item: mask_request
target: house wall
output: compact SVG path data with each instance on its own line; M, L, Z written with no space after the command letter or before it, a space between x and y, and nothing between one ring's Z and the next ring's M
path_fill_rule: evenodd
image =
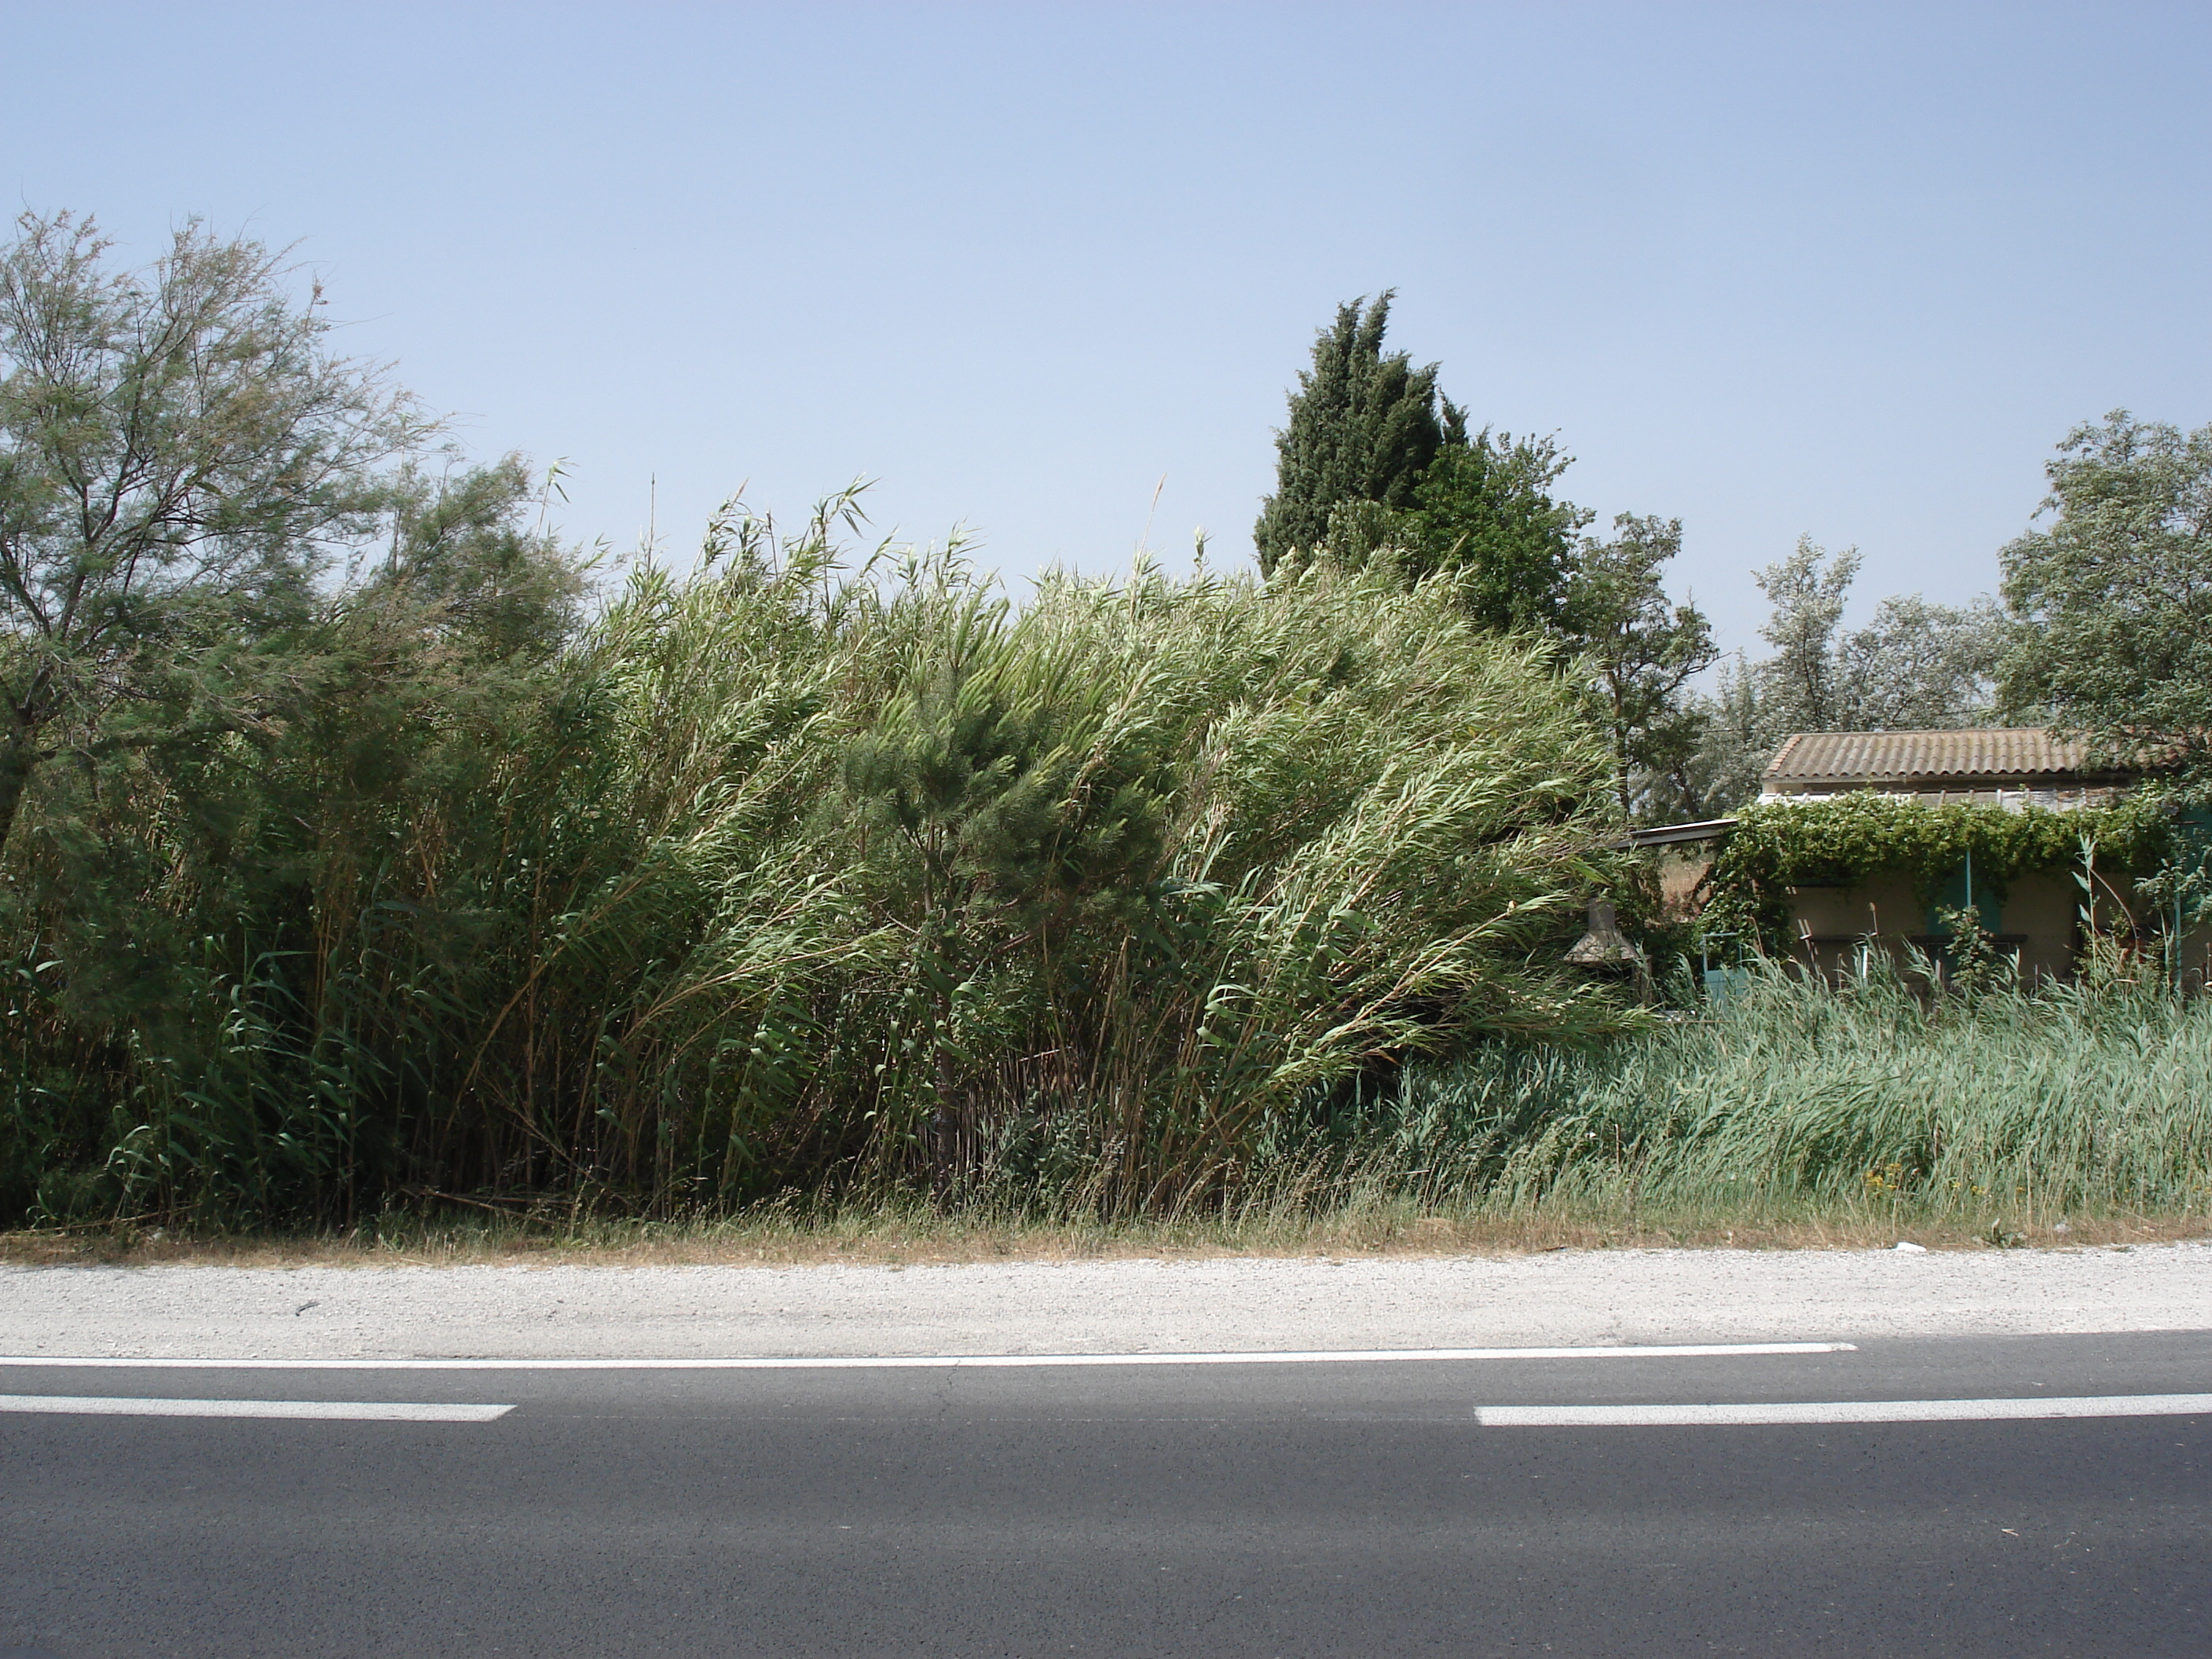
M2185 984L2192 991L2202 991L2212 987L2212 926L2202 925L2185 932L2179 953L2179 964Z
M2013 882L2002 903L2001 935L2021 938L2021 966L2025 978L2067 978L2073 971L2079 943L2079 892L2069 872L2030 872Z
M1801 959L1833 976L1851 970L1869 935L1901 965L1909 942L1927 951L1936 943L1930 917L1910 877L1887 873L1851 886L1803 886L1789 890L1791 915ZM2030 981L2070 978L2075 970L2081 942L2079 890L2069 871L2030 872L2012 883L2002 899L1995 932L2002 947L2015 954L2024 977ZM2183 936L2177 962L2185 986L2196 992L2212 988L2212 921L2189 928ZM2148 905L2137 905L2134 922L2139 947L2153 963L2166 963L2158 917ZM2100 905L2099 925L2128 933L2129 922L2114 904Z
M1789 890L1792 921L1803 959L1828 974L1838 974L1855 966L1861 945L1870 936L1901 963L1909 942L1928 950L1936 942L1929 908L1910 876L1887 872L1851 885L1805 886ZM2072 973L2076 949L2076 897L2070 877L2064 872L2027 873L2011 884L1996 911L1995 932L2002 947L2017 955L2023 976L2030 980L2067 977Z
M1685 849L1665 848L1656 861L1661 903L1661 919L1668 921L1686 921L1693 919L1698 912L1697 889L1713 863L1711 854L1704 848L1694 847Z

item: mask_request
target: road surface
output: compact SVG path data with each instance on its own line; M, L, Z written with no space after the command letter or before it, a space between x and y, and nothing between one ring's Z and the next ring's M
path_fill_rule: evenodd
M0 1654L53 1659L354 1656L863 1656L2191 1655L2212 1653L2212 1334L1869 1338L1830 1351L1191 1363L798 1365L785 1368L498 1365L0 1365Z

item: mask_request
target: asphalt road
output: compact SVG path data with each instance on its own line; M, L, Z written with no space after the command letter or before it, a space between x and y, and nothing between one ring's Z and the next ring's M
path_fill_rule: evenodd
M2212 1392L2212 1334L1866 1340L1855 1352L1743 1357L896 1370L283 1370L0 1366L0 1393L40 1400L284 1401L288 1409L513 1407L470 1421L237 1418L0 1409L0 1654L69 1659L261 1656L1186 1655L2191 1655L2212 1650L2212 1413L2033 1420L1548 1427L1480 1420L1483 1407L2126 1397Z

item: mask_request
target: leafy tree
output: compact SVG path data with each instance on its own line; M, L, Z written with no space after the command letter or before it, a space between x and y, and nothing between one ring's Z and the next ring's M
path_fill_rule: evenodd
M1836 634L1861 562L1855 547L1830 556L1808 537L1801 537L1792 555L1757 572L1755 579L1771 604L1770 618L1759 631L1775 652L1760 667L1758 689L1770 723L1796 732L1844 729L1843 702L1836 660Z
M1566 584L1560 607L1565 628L1580 647L1613 754L1619 799L1624 816L1665 799L1663 780L1680 769L1695 750L1701 734L1701 719L1681 698L1686 683L1711 665L1716 657L1709 620L1692 605L1671 603L1661 582L1661 568L1680 552L1680 521L1623 514L1615 519L1612 540L1586 539Z
M1552 489L1573 458L1559 452L1554 441L1492 433L1486 428L1470 441L1444 445L1415 487L1413 507L1402 517L1400 538L1412 574L1453 572L1462 609L1476 624L1501 631L1524 629L1574 631L1563 610L1577 569L1577 533L1593 517L1588 511L1556 498Z
M1917 594L1887 597L1865 629L1842 631L1838 626L1861 562L1856 548L1830 556L1806 537L1792 555L1760 572L1757 579L1772 604L1771 617L1760 632L1777 651L1759 670L1759 690L1771 723L1783 731L1946 729L1987 719L2003 622L1986 599L1962 609L1932 604Z
M1383 339L1394 291L1386 291L1363 308L1358 300L1340 306L1334 325L1316 337L1311 369L1300 372L1297 389L1289 395L1289 423L1278 434L1278 488L1264 501L1254 533L1261 570L1267 574L1293 550L1317 550L1330 534L1332 513L1345 503L1373 503L1389 510L1411 506L1417 482L1449 436L1464 437L1463 416L1437 393L1436 364L1416 369L1406 352L1383 353Z
M1687 697L1687 714L1696 722L1697 741L1689 752L1675 754L1663 776L1656 781L1653 817L1680 822L1696 821L1724 814L1755 797L1778 739L1770 739L1771 723L1758 697L1755 668L1739 653L1722 664L1711 694Z
M1323 555L1353 569L1386 554L1410 580L1450 571L1469 619L1487 629L1558 630L1577 553L1577 536L1593 515L1553 495L1554 485L1571 459L1553 441L1483 430L1469 438L1464 411L1440 395L1436 364L1416 369L1406 353L1383 353L1391 292L1363 308L1358 301L1340 307L1334 325L1316 338L1312 368L1300 374L1288 426L1278 434L1278 485L1264 503L1254 535L1264 574L1295 555Z
M252 240L220 241L195 222L178 230L165 254L143 271L112 268L109 244L89 219L25 214L0 258L0 847L5 847L27 787L43 767L67 757L88 767L121 750L159 745L187 732L251 728L266 722L270 696L289 677L272 645L312 603L313 580L337 546L368 532L386 498L376 471L417 435L410 404L373 370L328 353L319 294L295 303L276 258Z
M591 768L574 747L593 723L569 651L582 574L533 516L529 471L512 459L440 476L404 469L392 482L388 541L349 581L324 581L284 615L276 638L245 641L265 665L252 690L254 721L191 722L46 769L23 800L0 930L0 966L40 963L40 992L0 1032L0 1206L7 1203L9 1123L34 1146L73 1121L68 1101L92 1097L134 1056L147 1058L129 1125L94 1185L112 1196L195 1191L205 1211L350 1217L404 1155L404 1123L465 1081L437 1067L499 1031L499 964L514 944L516 900L561 878L560 843L607 827ZM532 1031L534 1065L558 1066L572 1035L542 1024ZM483 1032L455 1031L449 1013L472 1005ZM34 1065L69 1089L23 1086ZM451 1165L422 1171L432 1185L449 1184ZM41 1202L73 1207L60 1188Z
M2002 593L2018 624L2002 665L2002 687L2007 705L2088 735L2108 750L2125 757L2154 744L2175 753L2186 770L2201 778L2212 768L2212 425L2189 433L2115 410L2100 424L2084 424L2069 434L2046 469L2052 489L2042 508L2051 522L2014 540L2002 550Z
M543 527L542 486L518 455L435 476L410 462L389 483L388 539L374 563L316 606L315 626L297 634L285 741L276 752L284 777L319 796L325 818L350 801L373 815L404 792L441 782L465 787L486 771L486 753L512 740L508 727L544 699L546 672L581 621L586 567Z
M1703 728L1697 751L1675 769L1667 791L1675 810L1698 816L1730 810L1755 793L1765 765L1786 736L1805 731L1884 731L1956 728L1992 718L1990 684L2005 632L2004 618L1987 599L1960 609L1929 603L1917 594L1886 598L1866 628L1846 631L1840 624L1861 561L1855 548L1832 556L1805 537L1791 555L1755 574L1772 608L1761 633L1775 652L1763 661L1724 667L1716 694L1692 705Z
M389 550L360 584L351 604L404 611L414 627L480 660L543 659L559 648L579 624L586 569L544 527L545 493L557 485L557 474L537 479L521 456L512 453L493 464L434 474L415 461L401 468L387 485ZM538 510L536 525L526 522L532 507Z
M1851 728L1874 731L1950 729L1979 723L1992 718L1991 690L2007 629L2001 611L1984 597L1961 609L1930 603L1917 593L1885 598L1867 627L1844 634L1837 642L1834 657L1840 712Z

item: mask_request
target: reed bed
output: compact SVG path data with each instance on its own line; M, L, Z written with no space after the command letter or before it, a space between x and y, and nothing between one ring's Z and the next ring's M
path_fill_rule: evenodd
M1142 568L1118 584L1051 579L1020 608L951 551L844 556L849 501L787 538L738 513L718 523L696 574L643 568L586 628L529 652L472 629L502 607L410 609L373 586L328 622L313 683L258 739L133 752L103 775L43 782L0 895L0 1224L353 1228L391 1211L681 1218L734 1213L795 1192L823 1202L966 1204L1016 1190L1106 1215L1167 1215L1231 1202L1287 1127L1379 1063L1497 1037L1583 1036L1620 1026L1622 1009L1559 963L1606 830L1604 750L1540 644L1471 629L1443 589L1320 568L1283 581Z
M787 1190L771 1200L660 1217L591 1212L557 1194L392 1210L346 1230L299 1232L95 1225L20 1231L0 1243L16 1260L743 1262L868 1261L896 1265L1037 1257L1416 1253L1668 1247L1866 1248L1908 1239L1938 1248L2125 1245L2203 1236L2212 1224L2212 1003L2178 999L2151 981L1994 988L1937 998L1877 963L1872 972L1832 987L1767 963L1726 1007L1695 1006L1632 1033L1574 1048L1500 1042L1468 1060L1413 1066L1395 1087L1364 1079L1337 1091L1332 1104L1284 1119L1228 1190L1134 1214L1103 1204L1103 1172L1076 1156L1054 1163L1015 1137L986 1158L955 1203L907 1194Z
M1695 1003L1640 1033L1579 1048L1494 1043L1449 1066L1414 1066L1397 1089L1349 1101L1325 1135L1282 1150L1269 1177L1255 1182L1254 1201L1279 1204L1303 1194L1319 1207L1361 1207L1395 1199L1424 1215L1635 1226L1644 1221L1692 1234L1768 1227L1916 1224L2044 1237L2061 1221L2212 1215L2212 1002L2177 997L2150 978L2025 988L2002 984L1936 997L1875 957L1868 970L1835 985L1771 963L1757 968L1725 1007Z

